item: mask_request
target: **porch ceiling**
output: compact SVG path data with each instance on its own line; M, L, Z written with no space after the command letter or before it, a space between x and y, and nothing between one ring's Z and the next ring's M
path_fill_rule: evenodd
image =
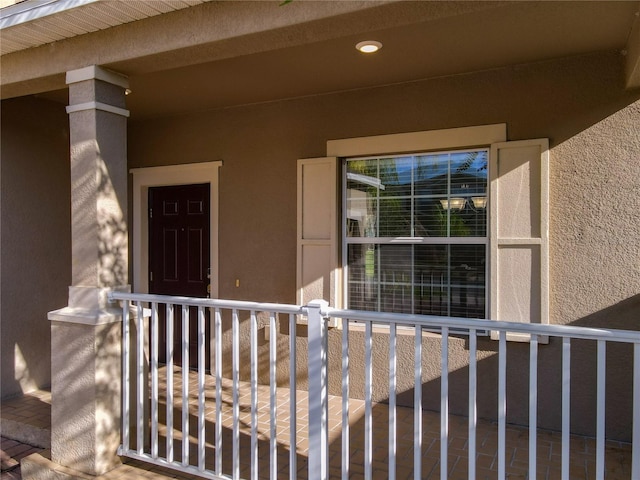
M132 93L127 100L133 119L175 114L420 80L603 51L616 50L627 57L627 84L640 87L638 60L640 38L637 13L640 9L640 1L585 1L547 2L525 1L521 2L375 2L345 2L356 5L331 15L318 16L308 15L308 21L284 23L272 28L257 25L252 30L171 50L146 52L131 58L103 55L107 60L102 65L129 75ZM276 1L270 4L281 16L289 15L304 18L304 9L313 9L319 3L297 0L281 8ZM365 55L355 50L355 43L367 39L382 41L383 47L377 54ZM39 93L66 103L66 89L62 89L58 79L58 88L39 88ZM231 8L212 2L189 8L194 14L200 9ZM12 86L3 82L3 97L12 96Z

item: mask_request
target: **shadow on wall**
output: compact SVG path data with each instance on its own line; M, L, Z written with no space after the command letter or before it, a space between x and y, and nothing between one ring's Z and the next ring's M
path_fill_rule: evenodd
M609 342L606 347L606 435L608 439L630 442L633 413L633 345ZM571 340L571 431L576 434L594 436L596 432L597 359L597 341ZM547 345L538 345L538 428L561 431L562 367L562 339L552 337ZM528 425L529 405L529 343L507 342L507 422L519 425ZM640 294L572 323L573 326L630 330L640 330ZM479 360L477 364L477 399L478 417L492 421L497 420L498 355L493 354ZM449 373L449 408L451 414L468 416L468 390L469 372L467 366ZM422 384L423 405L425 410L440 411L440 377ZM478 352L497 352L499 342L480 337L478 341ZM413 406L414 390L410 389L398 394L398 405ZM439 363L440 348L433 352ZM465 344L464 348L468 351L468 339L461 339Z
M609 343L606 349L607 372L606 376L607 438L629 442L631 437L632 403L632 373L633 345ZM573 340L571 346L571 431L577 434L593 436L596 430L597 341ZM556 431L561 430L562 368L562 339L551 338L548 344L538 344L538 424L540 428ZM518 425L528 425L529 409L529 343L507 342L507 422ZM479 418L491 421L497 420L498 397L498 342L485 337L478 337L477 408ZM449 335L449 412L454 415L468 416L468 337ZM574 322L573 326L640 330L640 294ZM438 412L440 408L440 335L423 336L423 377L422 394L424 410ZM413 407L413 353L414 337L411 331L398 334L398 406ZM388 403L389 336L383 328L374 332L372 353L374 378L373 393L374 401ZM350 334L349 354L350 360L350 397L364 399L364 364L363 331L353 330ZM289 385L289 340L288 317L280 316L277 340L277 379L279 387ZM329 330L329 394L341 396L341 330ZM306 326L297 325L297 389L308 389ZM262 337L268 326L268 318L259 318L258 383L269 384L269 351L271 342ZM231 321L225 316L223 323L223 376L231 378ZM240 345L250 345L250 337L247 317L240 315ZM242 356L240 379L249 381L251 361Z
M68 287L71 283L70 184L68 116L63 105L33 97L24 97L1 101L2 129L1 133L2 171L0 182L0 194L2 207L0 248L1 264L0 286L2 299L0 313L2 317L0 357L1 385L0 396L5 399L39 388L47 388L51 381L50 344L50 325L47 319L47 312L65 305L68 297Z

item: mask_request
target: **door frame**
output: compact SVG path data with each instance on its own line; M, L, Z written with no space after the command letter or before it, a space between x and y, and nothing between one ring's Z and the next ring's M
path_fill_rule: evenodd
M148 252L148 191L149 187L208 183L210 187L210 246L211 298L218 298L219 259L218 246L219 198L219 169L222 165L222 161L207 162L131 169L130 172L133 176L133 236L132 240L133 248L133 291L137 293L149 293L148 272L149 259Z

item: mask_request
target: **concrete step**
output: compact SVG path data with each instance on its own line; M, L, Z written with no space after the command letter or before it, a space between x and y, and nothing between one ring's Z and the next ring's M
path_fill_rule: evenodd
M2 400L0 406L0 434L4 437L26 444L44 449L50 448L51 442L51 393L47 390L38 390L16 397Z

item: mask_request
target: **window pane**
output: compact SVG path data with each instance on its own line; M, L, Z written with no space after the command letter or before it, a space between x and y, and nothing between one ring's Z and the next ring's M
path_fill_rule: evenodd
M450 192L449 197L450 229L450 236L468 236L477 237L486 236L486 224L487 155L487 151L476 151L451 154L450 165ZM446 201L443 206L447 205Z
M485 267L486 249L484 245L450 245L451 265L451 316L481 318L485 318Z
M347 190L346 194L347 200L346 224L347 237L373 237L378 236L377 221L378 198L379 194L378 159L366 159L364 160L355 160L347 162Z
M380 310L398 313L412 313L412 245L381 245L379 249L380 277Z
M393 158L380 159L380 179L384 189L380 191L382 196L407 196L411 195L412 172L413 166L413 157L397 157Z
M415 187L414 185L415 195L421 196L425 195L436 196L447 196L448 188L449 154L438 154L436 155L425 155L416 157Z
M417 245L415 248L415 279L416 309L415 313L422 314L447 316L449 309L448 293L449 289L448 245Z
M448 212L442 206L439 198L415 198L415 228L414 235L417 237L448 237Z
M411 198L390 197L392 198L382 198L380 201L380 220L379 237L406 237L411 236Z
M347 191L347 201L346 224L348 237L373 237L377 236L377 198L366 189L361 190L350 187Z
M377 262L378 250L376 246L372 244L356 244L348 246L348 294L348 302L349 308L360 310L374 311L378 311L378 284L377 280L378 274Z

